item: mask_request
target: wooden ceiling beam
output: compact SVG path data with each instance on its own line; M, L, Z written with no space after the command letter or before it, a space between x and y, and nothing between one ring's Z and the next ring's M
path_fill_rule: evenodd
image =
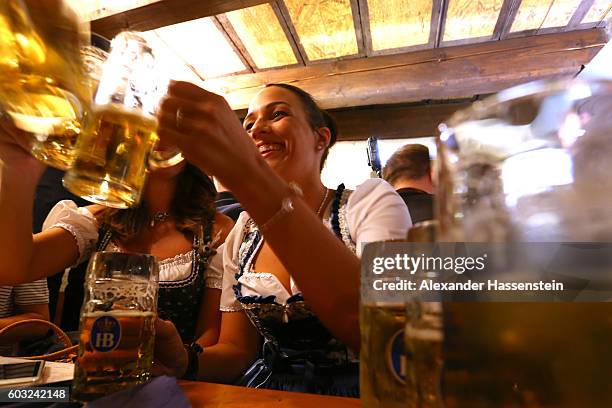
M587 64L608 40L605 30L598 28L547 35L420 51L397 55L380 56L364 59L345 60L308 66L212 79L206 82L207 88L225 95L234 109L244 108L259 89L267 83L284 82L296 85L313 94L325 108L332 108L412 102L430 99L455 99L496 92L507 87L542 78L577 74L583 64Z
M457 111L470 106L472 101L459 100L448 103L436 103L400 105L383 105L331 110L330 112L338 124L339 134L338 140L347 141L365 140L372 136L382 139L395 139L425 137L430 137L438 134L438 125L444 122Z
M269 0L210 0L206 1L198 0L161 0L154 3L120 13L94 20L90 23L92 31L109 38L114 37L120 31L127 30L146 31L183 22L228 12L269 2Z

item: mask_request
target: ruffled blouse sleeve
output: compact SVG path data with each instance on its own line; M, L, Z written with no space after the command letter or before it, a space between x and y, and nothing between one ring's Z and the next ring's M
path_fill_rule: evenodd
M223 275L223 253L225 244L221 244L217 249L217 253L212 256L209 263L207 270L206 269L205 286L207 288L218 289L222 289Z
M242 212L239 217L233 228L228 235L223 246L223 284L220 305L221 312L233 312L243 310L242 306L235 296L234 287L237 283L236 275L238 271L238 256L239 250L243 236L245 224L250 217L246 212Z
M364 243L407 238L406 234L412 223L408 209L403 200L387 182L378 178L365 180L350 196L347 203L347 221L350 234L356 245L357 255L361 256L362 248Z
M72 200L64 200L59 202L52 208L43 224L42 231L52 228L61 228L67 231L73 236L78 247L79 256L77 261L73 266L78 265L88 259L95 248L96 243L98 239L98 226L95 218L87 208L83 207L78 207Z

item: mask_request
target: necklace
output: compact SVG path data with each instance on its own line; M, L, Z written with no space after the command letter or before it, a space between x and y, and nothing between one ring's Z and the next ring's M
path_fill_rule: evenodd
M325 193L321 202L316 212L317 215L320 215L321 211L322 210L327 199L329 193L329 189L326 188Z
M166 212L155 212L151 218L150 225L150 227L154 227L154 225L158 222L162 222L170 218L171 217L170 213Z

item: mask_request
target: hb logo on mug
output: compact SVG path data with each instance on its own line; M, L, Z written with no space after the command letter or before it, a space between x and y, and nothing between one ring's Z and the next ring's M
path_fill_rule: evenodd
M119 344L121 337L121 326L118 320L112 316L107 315L97 318L92 325L90 341L92 349L99 352L108 352L114 350Z

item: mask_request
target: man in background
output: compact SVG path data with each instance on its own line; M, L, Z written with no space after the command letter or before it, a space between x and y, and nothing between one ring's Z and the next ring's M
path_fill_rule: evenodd
M429 154L429 150L426 146L419 144L407 144L396 151L389 159L383 169L382 174L383 178L392 185L403 199L408 207L412 220L413 224L423 221L433 219L433 197L434 187L431 175L431 162Z

